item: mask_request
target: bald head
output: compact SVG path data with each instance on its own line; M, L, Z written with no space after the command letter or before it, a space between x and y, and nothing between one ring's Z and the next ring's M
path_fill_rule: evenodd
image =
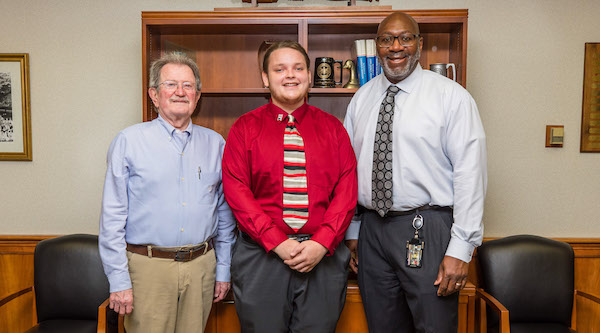
M377 34L380 35L385 32L388 25L392 25L401 24L410 27L412 31L411 32L417 35L420 34L418 23L409 15L401 12L394 12L385 18L379 25Z

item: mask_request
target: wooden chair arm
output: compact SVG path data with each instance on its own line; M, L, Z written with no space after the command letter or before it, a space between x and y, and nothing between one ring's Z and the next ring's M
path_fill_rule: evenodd
M21 296L33 291L33 287L28 287L13 293L7 296L0 300L0 307L1 307L13 300Z
M600 297L589 293L577 290L575 290L575 296L581 296L590 300L596 303L600 304Z
M573 299L573 304L571 320L571 326L570 328L572 332L576 332L578 328L578 317L581 316L585 317L590 316L590 312L585 312L579 313L577 305L577 297L580 296L595 303L600 305L600 298L596 295L581 291L575 289ZM597 309L596 313L592 313L591 316L592 318L596 319L597 315ZM594 320L595 325L599 325ZM586 323L585 325L590 325L590 323Z
M510 333L510 329L509 312L500 302L491 295L480 288L476 288L476 298L480 300L479 314L480 318L480 332L487 332L486 304L490 306L498 315L500 319L499 326L499 333Z
M108 298L98 307L98 320L97 333L106 333L111 332L124 333L124 322L123 324L124 316L122 315L118 315L117 324L116 328L108 326L107 314L112 312L113 313L115 312L109 308L110 299Z

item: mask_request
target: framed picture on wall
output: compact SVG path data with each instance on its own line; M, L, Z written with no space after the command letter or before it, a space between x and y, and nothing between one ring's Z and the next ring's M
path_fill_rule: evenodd
M4 54L0 53L0 160L28 161L32 161L31 132L30 105L29 70L29 57L27 53L15 54Z

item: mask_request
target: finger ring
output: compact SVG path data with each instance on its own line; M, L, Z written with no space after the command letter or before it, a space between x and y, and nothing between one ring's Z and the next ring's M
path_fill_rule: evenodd
M463 284L460 283L456 283L455 285L459 287Z

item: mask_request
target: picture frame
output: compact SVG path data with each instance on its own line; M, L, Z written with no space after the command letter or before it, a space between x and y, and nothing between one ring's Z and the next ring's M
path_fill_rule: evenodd
M0 161L32 161L31 126L30 103L29 66L29 53L8 54L0 53Z
M600 43L585 43L584 75L583 90L582 116L581 133L580 152L585 153L596 153L600 152Z

